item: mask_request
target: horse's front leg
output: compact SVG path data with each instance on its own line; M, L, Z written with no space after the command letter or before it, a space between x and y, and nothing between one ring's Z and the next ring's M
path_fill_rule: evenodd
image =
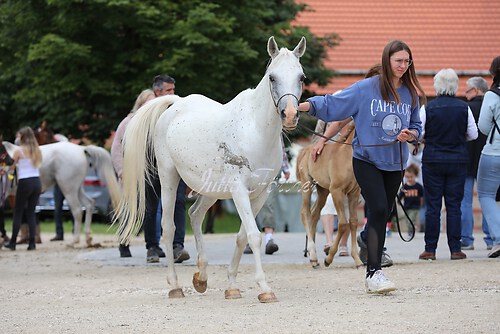
M245 229L244 224L240 224L240 229L237 235L236 246L234 254L232 260L228 269L229 289L225 293L226 299L232 299L241 298L240 291L237 286L236 279L241 258L245 247L248 242L248 238L247 233ZM255 218L267 199L267 195L263 194L250 202L254 219ZM260 243L258 252L260 252Z
M253 252L255 261L256 271L255 279L262 292L258 296L259 301L264 303L271 302L276 302L277 300L274 294L266 281L261 261L261 255L260 251L261 241L261 234L257 227L251 203L249 197L249 191L243 185L233 190L232 194L235 205L242 221L242 224L246 232L249 245ZM259 208L256 204L256 210L260 210L268 195L264 190L256 201L262 203ZM244 246L238 245L233 261L239 260ZM230 267L234 270L235 265L232 262Z
M229 288L225 292L225 299L236 299L241 298L240 290L237 285L236 279L238 271L239 266L244 249L248 241L247 234L244 225L245 224L241 224L236 240L236 247L230 264L228 268L228 272Z
M205 215L208 210L216 201L216 199L212 199L204 196L199 196L189 210L189 214L196 245L198 255L197 256L197 262L198 272L195 273L193 277L193 286L197 292L202 293L206 291L208 277L206 269L208 262L204 248L202 237L202 231L201 226Z

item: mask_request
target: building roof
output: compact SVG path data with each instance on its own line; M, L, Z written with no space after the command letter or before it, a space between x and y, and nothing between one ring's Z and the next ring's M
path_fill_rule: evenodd
M462 0L423 0L415 1L393 0L362 0L356 1L334 0L296 0L300 3L306 3L311 11L301 13L296 20L295 25L308 26L315 35L322 36L332 33L338 34L341 39L340 44L328 50L328 60L324 63L327 67L335 70L340 76L334 78L328 86L316 89L316 93L321 94L330 93L346 87L363 78L361 74L376 63L380 63L381 54L384 47L390 40L401 39L410 46L419 80L427 96L434 96L433 77L441 68L453 68L460 77L458 95L463 96L465 92L465 81L472 76L481 75L491 84L491 78L488 72L492 59L500 54L500 36L496 28L500 19L500 0L478 0L473 2Z

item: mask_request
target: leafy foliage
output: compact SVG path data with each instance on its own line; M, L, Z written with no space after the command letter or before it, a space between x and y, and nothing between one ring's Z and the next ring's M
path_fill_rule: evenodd
M266 41L273 34L280 46L294 47L302 36L306 36L308 50L302 60L309 82L325 86L334 73L322 64L326 55L325 46L333 46L339 41L335 34L324 37L314 36L308 28L290 25L296 15L307 8L290 0L214 1L185 0L7 0L0 3L0 128L7 140L13 138L15 131L25 125L35 126L45 119L56 130L75 138L87 137L100 145L129 111L138 93L151 85L152 78L159 73L168 73L177 79L176 93L182 96L194 93L203 94L221 102L227 102L243 89L256 86L263 74L268 60Z

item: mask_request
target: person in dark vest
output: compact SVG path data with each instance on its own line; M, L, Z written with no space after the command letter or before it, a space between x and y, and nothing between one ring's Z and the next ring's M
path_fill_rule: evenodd
M468 155L466 142L477 138L478 132L472 111L465 102L455 97L458 87L458 77L454 69L442 69L434 77L434 86L437 98L421 108L420 114L425 142L422 159L422 165L424 188L424 198L426 205L425 251L419 255L419 259L426 260L435 260L440 230L440 216L443 196L446 206L446 231L452 260L466 259L466 254L461 251L461 217L460 204L463 198L465 181L467 174Z
M474 238L473 234L474 224L474 220L472 207L473 199L474 183L477 177L478 167L481 152L486 142L486 136L479 132L477 140L467 142L467 148L469 155L468 171L465 183L464 192L464 196L461 205L462 218L461 221L461 250L474 250ZM484 95L488 90L488 83L484 78L478 76L467 79L466 86L465 95L477 125ZM492 246L492 240L489 234L485 218L482 216L482 228L485 235L484 240L490 250Z

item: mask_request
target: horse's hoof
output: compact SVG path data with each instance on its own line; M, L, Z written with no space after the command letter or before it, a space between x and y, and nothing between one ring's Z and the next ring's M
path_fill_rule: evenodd
M266 292L259 294L258 298L261 303L269 303L278 302L278 300L273 292Z
M311 264L313 269L318 269L320 266L318 262L319 261L314 261L310 260L310 264Z
M330 263L328 262L327 261L325 258L324 263L325 267L329 267L331 263L330 261Z
M199 280L199 272L196 272L193 276L193 281L192 279L193 286L197 292L202 293L204 293L207 289L207 282L206 280L204 281Z
M225 299L238 299L242 298L241 294L239 289L228 289L226 290L225 291Z
M183 298L185 297L181 288L176 288L178 289L173 289L169 291L169 298Z

